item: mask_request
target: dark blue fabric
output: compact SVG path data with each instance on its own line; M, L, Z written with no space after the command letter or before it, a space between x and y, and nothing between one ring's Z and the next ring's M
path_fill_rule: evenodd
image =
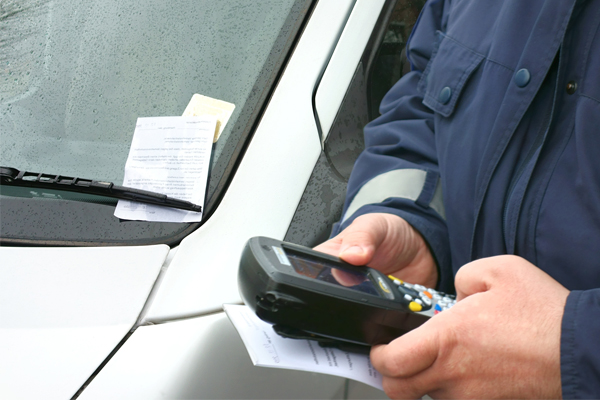
M582 291L571 291L565 309L565 314L562 323L561 358L561 371L563 386L563 398L568 399L578 398L583 399L595 399L599 398L600 373L598 361L598 348L600 339L597 335L600 331L600 318L594 317L594 311L600 309L600 289Z
M349 182L346 207L365 183L379 174L402 168L416 168L441 177L446 221L424 202L405 199L387 199L378 204L364 206L336 228L334 234L346 227L356 216L371 212L387 212L402 216L422 234L431 248L440 269L440 289L450 291L454 274L464 264L478 258L507 253L520 255L544 270L572 292L565 308L561 354L563 389L565 398L600 398L600 261L596 254L600 239L600 2L567 0L444 1L438 0L426 4L410 39L408 53L413 70L399 81L384 98L380 109L382 116L365 127L366 149L358 159ZM519 70L528 70L528 82L524 85Z

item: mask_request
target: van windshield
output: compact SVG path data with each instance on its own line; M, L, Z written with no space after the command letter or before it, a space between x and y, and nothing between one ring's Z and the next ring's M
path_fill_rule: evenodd
M121 183L137 117L181 115L195 92L235 104L235 110L213 151L207 203L215 205L262 109L308 12L310 2L306 0L263 0L250 2L242 0L0 0L0 165L19 169ZM122 222L112 216L115 200L81 196L75 199L59 192L41 193L20 188L1 188L2 240L28 240L52 243L78 244L126 242L152 243L178 240L193 228L185 224ZM36 215L40 215L49 229L40 228ZM23 228L24 221L38 224L37 228ZM63 214L55 221L50 221L58 212ZM90 228L90 224L98 224L100 229Z

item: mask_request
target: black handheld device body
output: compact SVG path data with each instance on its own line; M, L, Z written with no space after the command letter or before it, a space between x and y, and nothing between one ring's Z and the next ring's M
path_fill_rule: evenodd
M243 251L238 276L239 289L244 302L263 320L275 325L275 330L284 336L316 339L321 341L343 342L366 346L388 343L397 337L419 326L437 313L452 306L455 301L453 297L419 285L411 285L367 267L356 267L344 262L338 258L315 251L309 248L264 237L250 238Z

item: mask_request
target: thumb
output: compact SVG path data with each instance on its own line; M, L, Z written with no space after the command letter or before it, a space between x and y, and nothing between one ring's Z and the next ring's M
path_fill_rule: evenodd
M340 249L338 257L351 264L356 265L366 265L372 260L377 249L386 237L387 229L386 224L371 215L364 218L359 217L349 226L343 231L341 239Z
M440 349L440 342L437 329L431 326L426 324L397 338L387 345L373 346L370 355L373 366L384 376L400 378L408 378L422 372L432 366L438 356Z

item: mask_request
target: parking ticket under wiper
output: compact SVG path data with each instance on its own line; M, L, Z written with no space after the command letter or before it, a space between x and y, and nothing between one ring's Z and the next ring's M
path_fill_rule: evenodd
M163 194L129 187L119 186L109 182L100 181L42 173L22 171L9 167L0 167L0 185L16 186L47 189L61 190L103 196L149 204L162 206L190 211L198 212L202 212L202 207L187 201L175 198L169 197Z

